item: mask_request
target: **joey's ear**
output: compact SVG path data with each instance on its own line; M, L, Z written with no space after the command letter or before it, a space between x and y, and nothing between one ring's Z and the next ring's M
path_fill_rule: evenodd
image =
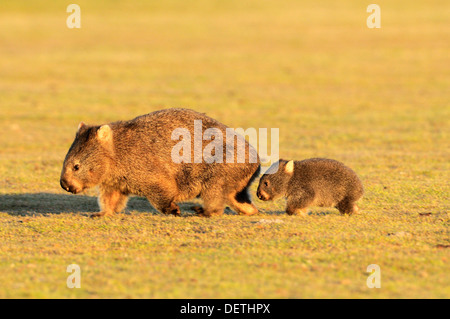
M287 162L285 166L285 172L289 174L292 174L294 171L294 162L295 161L291 160Z
M99 140L103 142L107 142L112 140L112 131L110 126L108 125L102 125L97 131L97 136Z

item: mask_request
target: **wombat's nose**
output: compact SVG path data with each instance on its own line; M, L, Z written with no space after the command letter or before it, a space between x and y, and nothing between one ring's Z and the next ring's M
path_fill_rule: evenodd
M70 190L67 182L62 178L60 180L60 184L63 189L69 192Z

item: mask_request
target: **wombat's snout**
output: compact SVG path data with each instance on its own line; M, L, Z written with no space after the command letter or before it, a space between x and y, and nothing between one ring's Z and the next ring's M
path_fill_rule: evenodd
M61 178L60 180L60 184L63 189L68 192L75 193L76 193L75 189L71 186L68 183L64 178Z

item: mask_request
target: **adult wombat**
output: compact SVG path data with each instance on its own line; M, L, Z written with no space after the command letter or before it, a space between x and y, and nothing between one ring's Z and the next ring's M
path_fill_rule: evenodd
M227 204L238 213L249 215L259 212L251 202L248 192L248 187L259 173L260 161L258 155L250 160L250 149L255 150L243 138L235 134L223 141L218 149L228 156L236 147L238 138L245 143L245 161L237 162L235 153L233 162L226 160L207 163L202 156L204 148L216 137L207 134L203 135L207 129L220 131L225 138L227 126L203 114L187 109L165 109L141 116L129 121L121 121L99 126L90 126L80 123L75 139L67 154L63 165L60 182L62 188L75 194L92 187L99 185L99 201L101 212L93 215L93 217L113 214L122 210L126 205L127 199L130 194L145 196L156 209L165 214L180 215L180 210L176 203L198 197L203 199L204 207L195 207L196 211L205 216L221 214ZM175 145L180 142L180 137L171 134L178 129L194 138L187 142L187 149L182 150L190 161L179 163L173 160L172 153Z
M335 160L319 158L313 158L300 161L292 161L280 160L272 165L266 173L261 177L257 192L257 196L262 200L273 200L284 195L287 199L287 203L286 212L290 215L297 213L305 214L309 206L335 207L343 214L351 214L357 212L358 208L355 202L361 198L364 192L362 184L355 172L341 163Z

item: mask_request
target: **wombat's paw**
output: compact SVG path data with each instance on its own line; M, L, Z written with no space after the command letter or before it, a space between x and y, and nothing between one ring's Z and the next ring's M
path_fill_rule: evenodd
M204 213L202 212L204 211L203 208L201 206L192 206L189 208L193 210L198 214Z
M287 209L286 211L287 215L291 215L289 216L295 215L295 210L291 209Z
M240 215L244 215L248 216L257 214L258 213L259 213L258 209L253 205L250 203L233 203L233 204L232 208Z
M163 213L168 215L181 216L181 215L180 211L179 206L172 202L168 208L163 210Z
M195 211L198 214L195 216L204 217L211 217L211 215L205 213L205 209L204 211L203 207L199 206L192 206L191 209Z
M340 209L338 208L341 214L346 216L350 216L356 214L354 215L358 214L359 210L359 207L355 204L354 204L349 208L345 207Z
M110 213L104 212L100 212L98 213L94 213L89 216L92 218L97 218L107 216L112 216L112 214Z
M289 215L308 216L308 209L306 208L302 208L304 209L287 209L286 212Z
M308 210L306 209L299 209L298 211L297 209L296 215L303 216L303 217L308 216Z
M248 207L245 211L244 215L245 215L249 216L254 215L259 213L259 210L257 208L253 207Z

